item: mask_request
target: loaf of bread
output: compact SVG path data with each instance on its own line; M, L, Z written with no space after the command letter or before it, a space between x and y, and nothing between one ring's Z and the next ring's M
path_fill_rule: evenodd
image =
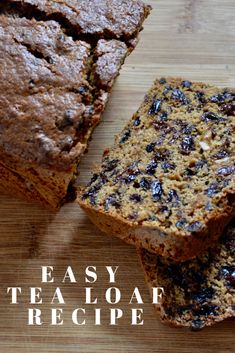
M51 1L8 0L0 2L0 170L0 191L17 195L56 209L64 202L75 197L73 184L78 172L77 168L81 157L86 150L92 131L99 122L107 102L112 87L126 56L133 49L137 42L138 34L142 28L142 23L149 13L150 7L138 0L101 0Z
M215 242L234 215L235 209L235 184L234 180L235 166L235 117L235 89L221 89L201 83L193 83L185 80L168 78L156 81L144 100L143 104L118 137L113 147L104 152L102 164L94 173L90 183L81 193L79 202L93 222L102 230L108 234L118 236L127 242L178 261L184 261L194 257Z
M164 294L162 303L156 307L162 321L167 324L178 327L188 327L195 330L201 329L206 326L210 326L229 317L235 317L235 223L233 222L224 233L217 245L204 252L196 258L180 264L173 261L151 253L143 249L139 249L140 256L147 282L150 288L159 286L164 288Z

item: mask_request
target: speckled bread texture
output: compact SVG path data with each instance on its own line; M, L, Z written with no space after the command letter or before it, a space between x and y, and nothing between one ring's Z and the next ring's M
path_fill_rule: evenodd
M75 197L74 181L78 172L77 167L81 157L87 149L87 145L93 130L100 120L115 80L125 59L137 42L138 34L142 27L142 23L149 13L150 7L139 1L124 1L94 1L5 1L0 4L0 151L0 191L20 196L56 209L67 200Z
M150 251L178 261L184 261L195 256L215 242L234 215L235 208L234 197L235 191L234 182L235 162L234 149L234 131L235 93L234 89L221 89L201 83L194 83L180 79L169 78L157 80L149 92L140 108L117 138L113 147L104 152L102 164L95 172L90 183L81 193L78 201L91 219L100 229L108 234L117 236L129 243L143 247Z
M195 330L200 329L206 326L210 326L227 318L231 317L235 317L235 223L233 223L224 232L217 245L204 252L198 257L192 260L179 264L173 261L151 253L144 249L138 249L147 282L152 292L152 287L163 287L165 291L161 305L156 305L156 309L160 316L161 320L168 325L179 327L188 327Z

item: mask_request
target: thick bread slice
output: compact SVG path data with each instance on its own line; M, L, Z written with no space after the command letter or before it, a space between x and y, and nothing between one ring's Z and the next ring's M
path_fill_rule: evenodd
M235 117L235 89L222 89L204 84L169 78L156 81L139 109L118 137L113 147L105 151L101 166L95 171L91 181L81 193L79 202L93 222L102 230L108 234L118 236L127 242L178 261L183 261L192 258L215 242L235 214Z
M150 288L159 286L164 288L165 292L163 302L156 309L160 315L161 320L168 325L179 327L188 327L194 329L200 329L206 326L210 326L227 318L231 317L235 317L235 223L232 223L227 229L216 246L206 251L195 259L180 264L159 256L150 253L142 248L138 250L147 282Z

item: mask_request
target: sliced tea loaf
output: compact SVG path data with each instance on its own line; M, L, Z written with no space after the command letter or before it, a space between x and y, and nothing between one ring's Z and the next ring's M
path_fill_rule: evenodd
M57 209L66 201L76 198L75 185L80 159L86 151L93 131L100 121L116 78L126 57L134 48L144 20L150 12L150 7L137 0L91 0L67 0L62 1L52 0L7 0L0 2L0 193L7 193L33 201L37 201L46 206Z
M104 152L102 164L95 172L89 184L81 194L79 202L93 222L102 230L111 235L116 235L125 241L179 261L186 260L193 257L216 241L235 213L235 185L234 181L235 165L235 133L235 89L221 89L204 84L169 78L156 81L139 109L118 137L114 146Z
M204 252L198 257L192 260L179 264L171 260L150 253L143 249L139 251L147 282L151 288L157 286L163 287L165 292L163 301L161 305L156 307L160 314L161 320L165 323L178 327L185 326L194 329L200 329L206 326L210 326L229 317L235 317L235 223L233 223L224 233L219 242L216 246Z

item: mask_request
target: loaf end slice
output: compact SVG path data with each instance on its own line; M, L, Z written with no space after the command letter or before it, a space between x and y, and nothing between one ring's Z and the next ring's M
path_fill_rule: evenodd
M235 207L235 187L234 183L235 163L234 147L235 111L235 89L219 88L205 84L179 79L169 78L157 80L146 96L140 108L117 138L113 147L105 151L101 166L95 171L91 181L81 193L78 201L91 219L100 229L111 235L115 235L132 244L143 247L150 251L178 261L184 261L195 256L215 242L234 215Z
M133 15L126 10L115 5L115 14L119 14L115 21L115 28L120 31L111 33L111 23L104 19L108 10L102 1L93 2L97 11L93 13L93 18L89 17L91 4L86 1L65 2L49 1L8 1L0 4L0 89L1 93L0 100L0 191L41 203L46 206L57 209L67 200L74 200L76 193L74 185L78 172L78 165L82 156L87 150L88 143L94 129L100 121L116 78L126 57L133 48L132 44L137 37L145 18L149 13L149 8L141 2L136 3ZM120 30L123 26L132 17L130 38ZM94 30L88 33L89 28Z
M156 306L156 310L160 315L162 322L171 326L182 327L186 327L197 330L210 326L227 318L235 317L235 223L231 224L224 232L217 245L204 252L196 258L180 264L149 252L143 248L138 250L148 286L152 292L152 287L163 287L165 292L161 304Z

